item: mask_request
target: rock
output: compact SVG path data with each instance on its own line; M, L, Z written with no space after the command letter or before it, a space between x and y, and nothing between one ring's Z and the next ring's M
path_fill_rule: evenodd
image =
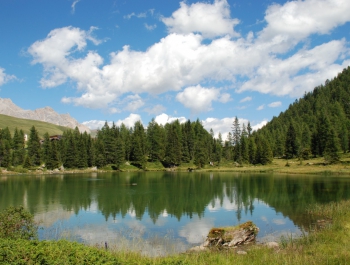
M276 242L267 242L265 245L269 248L278 249L279 248L279 244Z
M211 229L209 233L205 242L200 246L210 248L210 247L229 248L233 248L239 245L246 244L254 241L259 230L254 224L250 221L234 227L215 228Z
M197 246L193 247L187 251L191 252L199 252L208 251L208 248L201 245L202 246Z
M247 252L246 251L242 251L241 250L237 251L237 254L240 255L247 255Z

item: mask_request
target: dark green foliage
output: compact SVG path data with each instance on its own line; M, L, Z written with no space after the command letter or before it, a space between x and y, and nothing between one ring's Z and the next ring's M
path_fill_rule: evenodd
M264 136L262 135L258 135L255 140L257 148L256 150L255 163L264 165L272 163L273 157L272 151L268 142Z
M337 137L333 128L331 128L327 136L327 141L325 147L324 154L325 160L331 163L334 163L338 161L340 157L338 153L339 151L339 140Z
M152 121L148 124L147 131L148 154L149 160L152 161L162 161L165 155L165 132L164 128L157 123L156 123L154 119L152 119Z
M293 157L297 155L298 151L297 141L296 137L296 131L292 122L290 122L286 136L285 149L285 155L287 159L293 158Z
M22 130L18 131L16 127L15 130L13 140L13 144L12 161L12 165L15 166L22 165L24 161L25 154L24 143L24 134Z
M257 135L263 134L268 140L269 144L273 151L275 156L281 156L281 140L285 137L284 141L286 150L284 150L287 157L296 157L295 146L297 146L297 153L299 158L306 157L311 153L315 156L325 156L326 160L330 160L330 153L336 155L336 151L329 151L332 149L345 152L349 151L350 107L350 67L347 67L332 80L328 80L325 84L317 87L311 92L305 93L304 97L295 101L286 111L275 117L267 124L262 129L258 130ZM290 124L292 119L295 133L291 131ZM330 145L329 141L334 141ZM331 160L336 159L334 156Z
M46 162L46 168L49 169L56 169L58 168L60 164L58 151L57 142L56 140L52 140L54 141L50 141L49 152L48 160Z
M124 163L125 159L125 155L124 144L121 138L122 137L119 137L116 142L116 159L115 164L117 167L117 169L120 169L120 166Z
M116 256L112 253L103 249L99 249L95 247L89 247L80 243L67 241L64 240L54 241L21 240L0 239L0 262L3 264L24 264L22 265L31 264L74 264L78 265L81 264L118 265L126 263L119 262Z
M32 164L29 156L28 153L25 157L23 165L23 169L24 168L28 169L31 168Z
M178 120L177 120L170 124L166 124L165 128L166 134L166 140L165 159L166 163L170 166L178 165L181 163L182 153L182 135L181 128L180 124Z
M37 226L34 222L34 216L27 211L22 207L10 207L4 211L0 212L0 238L9 239L24 239L28 240L37 238Z
M65 135L64 142L65 140L65 147L66 153L64 163L63 162L64 167L69 168L73 168L77 167L77 163L76 162L78 153L76 147L76 139L71 132L67 132Z
M41 154L41 148L39 136L37 131L34 126L32 126L29 137L27 145L28 145L28 154L30 157L32 165L35 166L40 165L41 159L40 152Z

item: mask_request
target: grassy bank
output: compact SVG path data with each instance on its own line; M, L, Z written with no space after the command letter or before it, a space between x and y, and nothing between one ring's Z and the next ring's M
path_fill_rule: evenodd
M246 250L247 254L243 255L237 255L237 249L221 252L217 251L200 253L186 253L173 256L152 258L143 256L137 253L133 253L128 251L115 251L111 249L106 250L103 248L85 246L81 244L62 240L58 241L32 241L24 240L0 239L0 263L3 264L156 264L186 264L190 265L209 264L316 264L346 264L350 263L350 253L348 247L348 242L350 235L350 201L345 201L338 203L333 203L323 206L315 206L307 212L312 216L317 224L316 220L322 220L323 228L315 225L309 235L296 239L285 238L281 240L279 249L270 249L261 245L255 245Z
M338 163L330 164L326 163L323 157L300 161L298 158L288 160L279 158L273 159L272 163L267 165L256 165L244 164L240 165L234 162L223 160L220 164L208 165L202 168L198 168L192 163L184 163L179 166L171 168L166 167L160 162L148 162L145 170L138 167L138 165L126 162L121 166L119 170L116 170L116 166L110 165L104 167L97 170L96 168L80 169L67 169L63 171L53 171L42 169L39 170L34 168L31 170L24 169L20 166L8 169L0 167L0 174L52 174L73 173L106 172L111 172L115 171L124 172L164 171L179 172L188 172L190 167L195 172L226 172L249 173L271 172L272 173L295 174L339 174L350 175L350 153L340 154L341 159Z

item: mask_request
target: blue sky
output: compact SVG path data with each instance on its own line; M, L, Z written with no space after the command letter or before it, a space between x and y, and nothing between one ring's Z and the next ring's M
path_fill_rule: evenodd
M306 0L302 1L242 0L235 1L219 0L200 1L118 0L62 0L58 1L36 0L1 0L0 5L0 98L9 98L19 107L32 110L49 106L59 113L66 113L93 129L100 127L107 121L130 126L140 119L146 127L152 118L163 124L177 118L181 121L200 119L208 130L212 128L216 134L220 132L225 136L231 129L235 115L239 118L241 124L249 122L257 129L285 109L297 98L335 76L350 64L350 0Z

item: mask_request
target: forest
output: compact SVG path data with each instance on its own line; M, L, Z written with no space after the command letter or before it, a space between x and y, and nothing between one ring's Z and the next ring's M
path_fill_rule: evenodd
M208 133L199 120L181 123L177 120L160 126L154 119L145 127L139 120L130 129L124 125L118 126L105 124L97 133L96 138L88 134L79 132L78 128L65 131L61 137L51 137L47 132L41 140L37 131L33 125L26 142L23 131L15 129L13 133L7 128L0 129L0 167L10 168L19 166L28 169L34 168L44 164L46 169L55 169L60 167L71 168L103 167L107 165L112 165L114 169L120 169L121 165L127 162L143 169L147 169L147 162L160 162L165 167L175 167L184 163L193 163L197 168L202 168L208 165L219 165L223 160L235 162L236 165L253 164L265 165L271 163L274 157L290 159L295 158L306 160L312 157L323 157L327 163L336 163L340 158L340 153L349 151L350 107L350 66L331 80L326 80L325 84L318 86L290 105L288 109L275 117L262 128L253 132L250 123L240 124L237 116L232 125L232 131L228 135L227 139L223 140L220 133L217 139L211 129Z

